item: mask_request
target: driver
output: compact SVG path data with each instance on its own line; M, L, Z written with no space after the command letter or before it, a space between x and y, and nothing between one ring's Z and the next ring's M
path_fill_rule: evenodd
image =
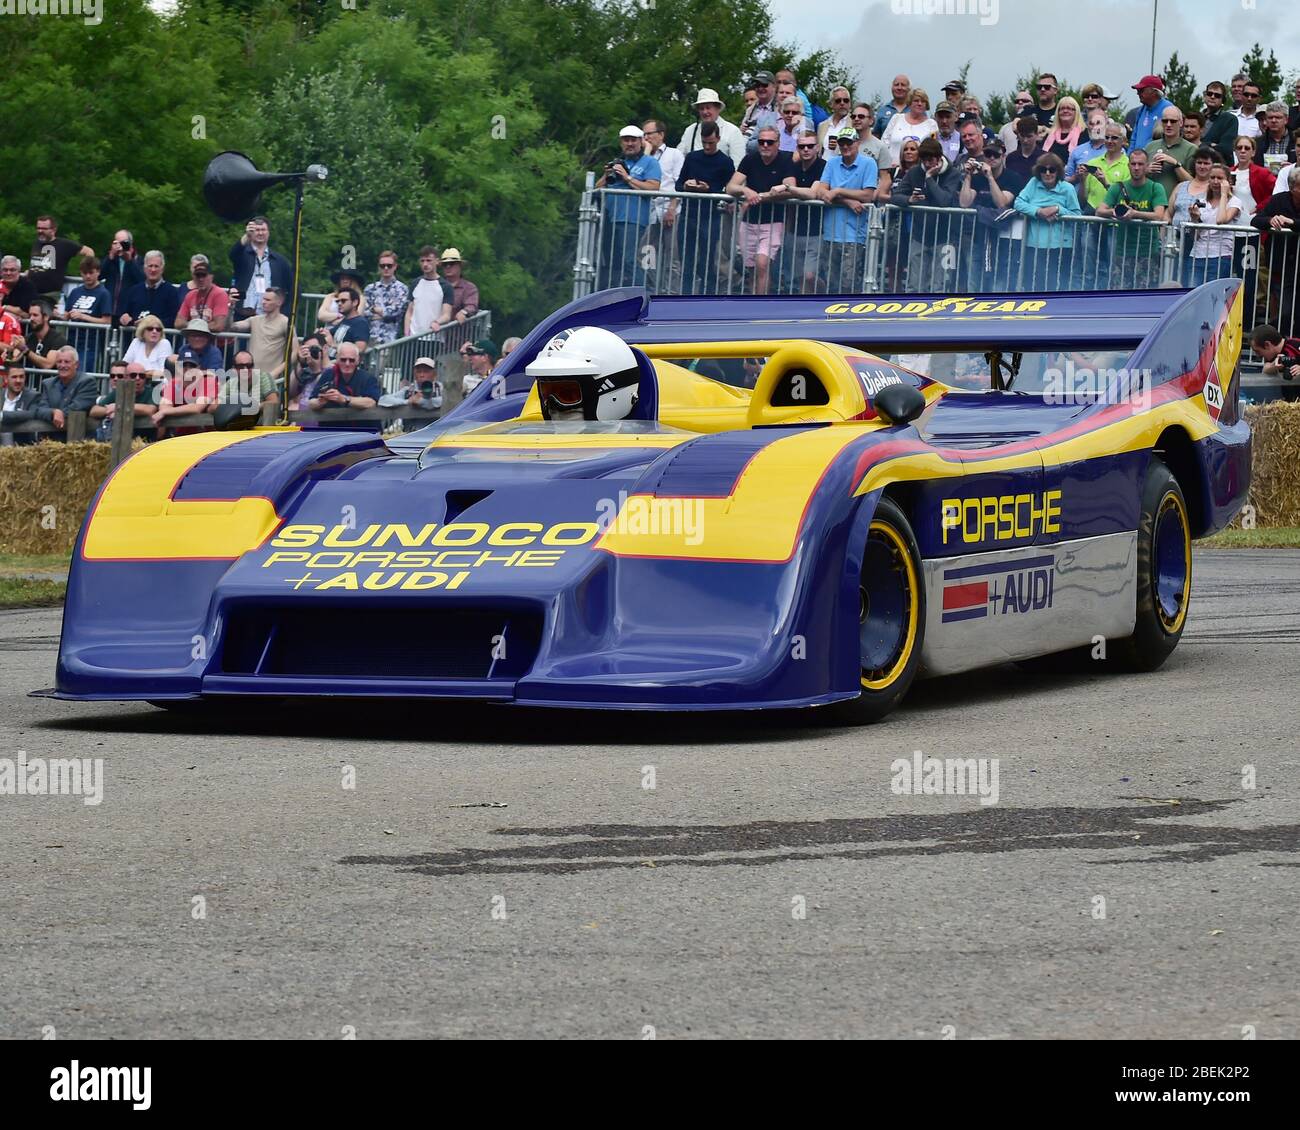
M587 326L565 331L551 339L524 371L536 381L543 418L549 421L616 421L628 419L637 404L640 375L633 351L622 339L608 330Z

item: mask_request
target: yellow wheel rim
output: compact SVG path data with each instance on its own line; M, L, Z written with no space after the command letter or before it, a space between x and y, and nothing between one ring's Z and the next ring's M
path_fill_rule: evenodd
M868 690L879 691L889 688L907 667L914 649L919 625L919 574L905 538L890 522L876 518L870 525L860 590L860 635L861 685Z

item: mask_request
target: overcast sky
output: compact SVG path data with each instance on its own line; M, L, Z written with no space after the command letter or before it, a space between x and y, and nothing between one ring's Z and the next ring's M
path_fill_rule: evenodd
M779 39L799 41L807 48L833 47L859 79L858 95L888 94L890 79L901 70L938 100L942 83L953 77L967 60L972 60L968 83L978 97L1008 89L1017 74L1035 65L1077 85L1096 80L1124 94L1129 105L1136 104L1131 85L1150 70L1153 0L866 0L769 0ZM1175 49L1202 85L1215 76L1226 82L1254 41L1276 52L1284 77L1300 70L1300 25L1296 0L1160 0L1155 42L1157 74ZM919 15L931 6L952 10L952 14Z

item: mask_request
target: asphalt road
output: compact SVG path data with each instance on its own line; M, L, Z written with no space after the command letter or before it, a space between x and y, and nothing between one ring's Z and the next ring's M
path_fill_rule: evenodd
M866 730L824 730L787 716L632 716L452 709L442 704L339 708L308 704L201 725L144 706L67 704L23 697L52 681L59 611L0 612L0 688L8 756L103 758L103 803L70 796L0 796L0 1036L37 1037L50 1025L60 1038L434 1036L679 1037L1240 1038L1249 1024L1259 1038L1300 1037L1300 984L1294 955L1300 892L1300 768L1295 721L1300 551L1198 552L1190 629L1167 667L1150 676L1059 675L1010 667L920 685L894 719ZM998 804L970 796L896 795L889 763L919 750L933 757L998 758ZM1243 788L1243 766L1254 766L1255 788Z

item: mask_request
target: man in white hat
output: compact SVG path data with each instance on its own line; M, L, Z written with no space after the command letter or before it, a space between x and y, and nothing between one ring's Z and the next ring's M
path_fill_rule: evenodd
M715 121L719 129L719 149L732 159L733 164L737 166L746 154L745 138L737 126L720 118L720 114L725 104L713 88L701 88L694 103L699 120L684 131L681 141L676 148L684 155L703 148L699 130L700 124L706 121Z
M604 218L601 227L601 262L605 268L605 286L644 286L645 272L642 264L641 247L651 216L650 197L616 191L603 195ZM662 174L658 161L644 152L644 133L639 126L627 125L619 133L621 156L606 163L602 176L596 182L595 187L619 190L651 191L659 188Z
M479 312L480 306L479 292L476 285L462 276L464 261L460 252L456 247L448 247L442 253L439 264L445 279L453 288L453 319L462 323Z

